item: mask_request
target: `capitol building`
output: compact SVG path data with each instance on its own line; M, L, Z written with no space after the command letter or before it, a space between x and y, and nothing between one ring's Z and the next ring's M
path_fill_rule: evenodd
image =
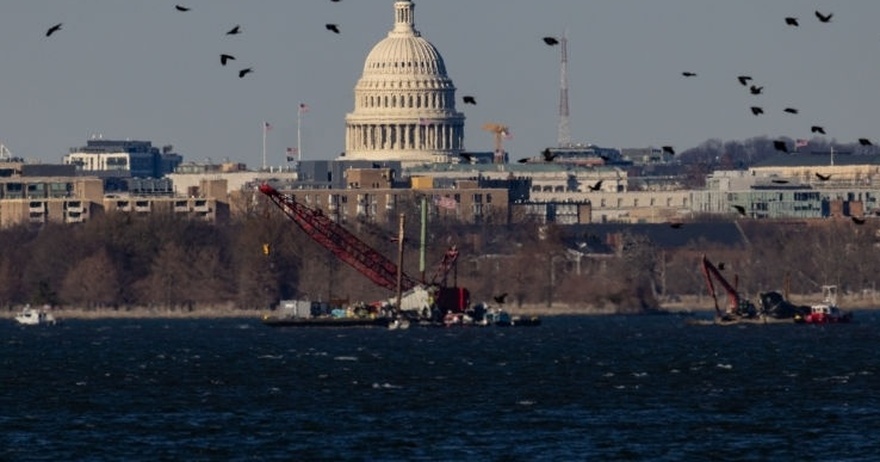
M404 165L449 162L450 158L456 157L463 151L464 125L465 116L456 110L455 86L448 76L443 59L438 50L414 28L414 2L407 0L399 0L394 3L394 26L387 36L375 45L366 58L363 73L354 89L354 110L346 115L345 160L399 161Z

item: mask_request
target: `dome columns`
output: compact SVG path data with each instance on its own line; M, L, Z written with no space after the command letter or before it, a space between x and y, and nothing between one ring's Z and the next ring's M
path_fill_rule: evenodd
M399 152L403 154L410 154L421 151L446 152L450 155L454 155L462 149L463 136L463 125L444 122L436 123L424 121L420 123L349 123L346 134L347 156L358 158L375 158L371 155L388 157L389 152Z

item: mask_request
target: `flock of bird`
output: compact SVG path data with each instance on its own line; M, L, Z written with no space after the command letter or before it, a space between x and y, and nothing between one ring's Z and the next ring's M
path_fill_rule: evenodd
M754 79L748 75L740 75L736 77L740 84L748 88L750 95L762 95L764 87L754 84ZM814 12L815 16L820 23L830 23L834 13L823 13L818 10ZM775 149L781 152L789 153L788 145L786 141L782 140L778 140L773 143ZM800 23L798 17L784 17L785 24L792 27L799 27ZM757 116L765 114L763 106L753 105L749 107L752 115ZM826 132L823 126L817 125L811 126L811 133L825 135ZM792 107L785 107L782 112L794 115L799 114L799 109ZM873 144L869 138L859 138L858 141L861 146L872 146ZM682 76L688 78L697 77L697 73L692 71L683 71Z
M738 75L737 79L740 84L746 87L751 95L759 96L763 94L764 87L755 84L753 78L748 75ZM823 13L818 10L814 12L815 16L820 23L830 23L833 17L833 13ZM220 56L220 64L224 66L237 59L233 55L223 52ZM49 37L62 30L62 23L58 23L50 27L45 33L45 37ZM782 152L789 153L786 141L778 140L774 142L774 148ZM785 24L792 27L800 27L799 18L790 16L784 18ZM545 44L552 47L560 43L556 37L546 36L541 38ZM341 33L339 25L334 23L326 23L324 29L337 34ZM463 95L462 102L466 105L477 105L476 98L472 95ZM238 70L238 77L242 78L254 72L254 67L245 67ZM764 108L753 104L749 109L754 116L764 115ZM812 125L810 133L825 135L826 131L822 125ZM545 149L543 153L543 162L551 162L555 159L556 155ZM233 36L241 34L242 30L240 25L236 25L227 31L226 35ZM785 107L782 112L794 115L799 114L799 109L792 107ZM175 4L175 10L182 13L191 11L190 7ZM675 156L673 146L662 146L662 152ZM687 78L698 77L697 73L693 71L683 71L681 75ZM871 146L874 144L867 138L858 138L861 146ZM519 159L521 163L530 162L530 159ZM337 4L340 0L329 0Z
M50 37L62 29L63 23L57 23L49 28L45 33L45 37ZM231 61L236 60L236 57L227 53L222 53L220 56L220 60L221 66L225 66ZM227 35L232 36L241 34L243 32L240 25L236 25L225 33ZM254 72L253 67L248 67L238 70L238 77L242 78ZM339 34L340 30L337 24L327 23L324 27L329 31ZM174 7L177 12L185 13L191 11L191 8L183 5L178 4ZM342 0L329 0L332 2L337 3Z

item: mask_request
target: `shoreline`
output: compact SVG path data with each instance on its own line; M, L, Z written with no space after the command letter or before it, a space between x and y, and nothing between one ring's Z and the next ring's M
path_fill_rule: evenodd
M109 309L58 308L46 310L59 320L70 319L86 320L103 319L200 319L223 318L258 319L275 312L271 310L246 310L217 306L188 310L161 309L144 307L117 310ZM655 313L628 313L625 308L611 306L597 307L589 305L576 305L556 303L551 306L543 304L532 304L519 306L509 305L501 306L513 316L531 317L626 315L651 315ZM656 314L694 314L714 312L714 305L711 298L704 296L685 296L673 303L663 303ZM846 310L880 310L880 301L865 299L842 297L841 309ZM816 298L807 296L792 296L793 303L806 305L815 302ZM20 308L4 310L0 317L13 320Z

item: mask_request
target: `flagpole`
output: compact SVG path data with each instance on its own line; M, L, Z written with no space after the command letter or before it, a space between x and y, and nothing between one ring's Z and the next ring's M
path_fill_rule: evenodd
M298 163L301 163L302 158L301 137L301 126L302 106L300 105L297 112L297 153Z
M266 123L265 120L262 124L262 169L264 172L267 168L266 147Z

